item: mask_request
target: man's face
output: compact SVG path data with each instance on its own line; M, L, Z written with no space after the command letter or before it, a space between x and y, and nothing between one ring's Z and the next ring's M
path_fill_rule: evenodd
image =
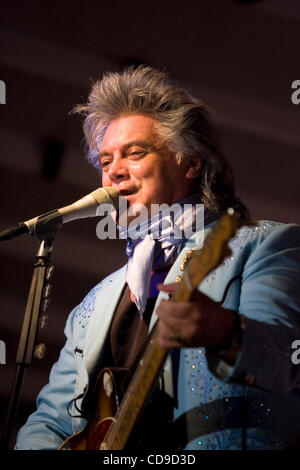
M186 162L179 164L176 161L175 153L167 149L162 139L158 135L155 129L155 121L152 117L141 115L132 115L121 117L111 122L105 133L99 157L102 169L102 185L116 187L127 200L130 206L143 204L151 214L151 204L159 204L166 203L170 205L193 191L196 177L189 177L189 164Z

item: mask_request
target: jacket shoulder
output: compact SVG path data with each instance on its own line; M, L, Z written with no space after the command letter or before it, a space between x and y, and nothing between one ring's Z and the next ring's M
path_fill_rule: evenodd
M300 226L296 224L287 224L279 222L266 220L260 220L253 226L243 226L229 242L230 247L235 251L239 250L242 251L248 244L253 248L264 242L275 244L289 243L300 244Z

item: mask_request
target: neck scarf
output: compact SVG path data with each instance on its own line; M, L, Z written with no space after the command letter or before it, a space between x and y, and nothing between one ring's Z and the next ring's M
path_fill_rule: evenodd
M199 196L194 194L179 201L168 208L158 213L151 218L140 223L130 223L128 227L122 227L118 226L120 238L126 238L127 242L126 251L128 258L126 274L126 280L136 305L141 315L144 313L148 296L152 271L157 272L168 269L173 263L184 246L188 238L195 232L204 228L204 206L200 203Z

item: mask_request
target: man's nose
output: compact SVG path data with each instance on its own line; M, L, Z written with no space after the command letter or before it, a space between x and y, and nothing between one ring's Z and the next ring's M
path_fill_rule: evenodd
M119 158L121 157L116 157L112 162L109 169L108 174L109 178L114 182L118 182L128 178L129 175L125 159Z

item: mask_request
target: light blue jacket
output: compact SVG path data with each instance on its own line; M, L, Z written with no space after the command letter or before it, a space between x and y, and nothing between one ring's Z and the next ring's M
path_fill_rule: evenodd
M230 243L233 254L228 258L200 284L199 289L226 308L240 312L246 318L246 329L244 333L241 351L234 367L230 367L204 348L186 348L179 351L178 376L173 374L171 356L167 361L164 372L166 392L178 399L178 405L174 413L174 420L184 420L188 444L179 442L188 449L258 449L281 448L300 439L300 366L292 363L292 342L300 338L300 226L267 222L259 222L258 227L243 227ZM57 449L65 438L81 429L86 420L68 415L79 416L72 400L88 390L91 379L101 367L106 366L102 362L103 345L117 304L125 283L125 266L106 278L92 289L79 306L72 311L68 318L65 331L67 341L51 371L49 384L44 387L37 398L37 411L31 415L18 434L16 449ZM165 283L174 282L180 273L181 264L185 254L189 249L201 245L202 239L199 232L189 240L167 276ZM245 384L242 379L246 372L256 377L258 386L254 387ZM161 292L157 300L157 305L165 295ZM205 236L210 229L211 225L205 229ZM80 399L75 402L79 408L81 403ZM155 321L155 313L150 324Z

